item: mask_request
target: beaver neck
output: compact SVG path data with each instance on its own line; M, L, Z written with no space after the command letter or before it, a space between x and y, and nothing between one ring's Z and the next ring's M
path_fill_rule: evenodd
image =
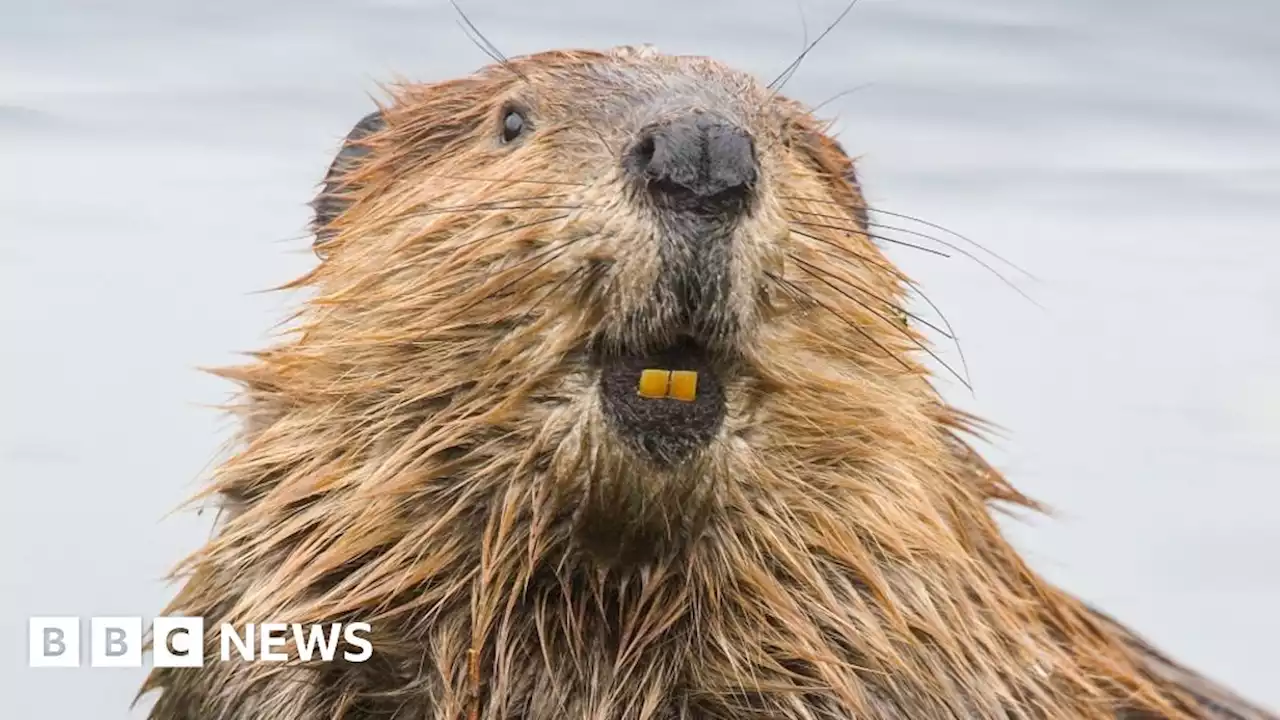
M1040 581L1001 538L985 508L952 500L937 511L951 522L924 525L947 537L882 537L857 519L884 509L872 498L820 505L783 493L758 493L739 497L713 517L695 542L636 564L601 563L595 555L574 550L501 562L487 551L453 629L440 630L435 645L465 624L480 655L485 697L496 704L493 717L561 717L658 718L675 717L791 718L1116 717L1121 697L1174 717L1124 654L1092 626L1081 606ZM527 695L504 679L513 675L539 689ZM462 701L454 690L443 689L446 704Z

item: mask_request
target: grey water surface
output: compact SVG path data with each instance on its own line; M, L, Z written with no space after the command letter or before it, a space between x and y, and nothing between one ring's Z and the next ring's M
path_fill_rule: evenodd
M811 105L858 87L825 107L848 150L862 157L862 176L872 205L946 224L1036 274L1036 281L996 265L1043 307L1031 304L973 261L897 248L892 253L942 307L961 338L976 393L947 383L948 397L1004 426L989 454L1019 487L1057 509L1057 516L1007 522L1008 533L1042 573L1136 627L1172 654L1271 707L1280 707L1280 180L1280 3L1268 0L863 0L785 87ZM433 1L245 0L0 0L0 647L0 715L22 720L124 719L143 669L28 669L26 623L31 615L155 615L172 592L161 576L208 535L210 516L169 512L196 488L231 428L210 405L225 401L230 386L198 371L259 347L289 307L287 296L258 293L310 268L306 205L340 138L371 105L379 80L443 80L489 61L458 27L450 5ZM508 55L559 47L653 42L668 52L709 54L771 80L843 7L843 0L463 1L470 18ZM937 337L945 360L956 362L955 349Z

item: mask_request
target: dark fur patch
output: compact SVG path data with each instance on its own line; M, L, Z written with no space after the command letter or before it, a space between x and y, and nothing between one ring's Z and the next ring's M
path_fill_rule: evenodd
M675 464L690 457L709 442L719 430L725 415L725 399L724 390L710 361L691 341L686 340L652 355L632 355L605 360L601 371L599 390L605 414L614 430L631 446L654 461L666 465ZM665 398L645 398L638 395L637 389L641 371L651 368L674 370L692 370L698 372L697 395L692 402Z
M363 117L346 136L341 148L330 165L325 177L322 190L312 204L314 213L313 228L315 235L314 249L319 254L324 243L333 234L327 227L346 210L349 200L343 195L353 190L344 177L356 168L370 152L369 146L363 141L375 133L385 129L386 123L381 111L375 111Z

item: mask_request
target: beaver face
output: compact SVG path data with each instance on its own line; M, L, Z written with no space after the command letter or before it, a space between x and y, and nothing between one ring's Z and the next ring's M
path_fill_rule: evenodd
M321 290L310 340L327 344L326 360L367 381L358 391L389 426L450 428L431 451L472 458L488 437L500 437L560 489L579 488L612 512L688 503L696 488L706 498L753 454L768 451L774 428L804 404L830 403L849 381L875 393L916 382L916 368L901 357L914 337L897 323L901 279L866 236L865 209L848 158L807 110L746 75L708 59L624 48L608 52L557 52L516 59L455 81L399 88L393 102L358 125L333 167L317 206L317 248L325 261L307 281Z
M771 223L761 201L776 167L764 168L756 144L763 143L766 163L784 131L785 118L771 103L770 93L749 77L704 59L668 57L625 49L606 56L574 58L553 68L537 62L508 84L502 100L503 114L525 128L511 158L545 158L547 177L594 179L582 189L583 207L569 220L576 231L594 235L581 250L601 265L595 295L588 299L602 315L589 340L590 358L603 413L620 440L654 461L670 465L687 459L717 436L726 413L725 383L732 378L742 345L750 342L761 293L760 266L777 262L767 256L786 233L780 223ZM640 378L646 370L696 374L689 398L639 393Z

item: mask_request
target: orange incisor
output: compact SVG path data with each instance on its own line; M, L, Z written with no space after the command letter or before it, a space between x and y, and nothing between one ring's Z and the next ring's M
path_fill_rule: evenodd
M637 390L639 396L652 399L669 398L686 402L691 402L696 399L697 385L697 371L670 371L662 369L644 369L641 374Z

